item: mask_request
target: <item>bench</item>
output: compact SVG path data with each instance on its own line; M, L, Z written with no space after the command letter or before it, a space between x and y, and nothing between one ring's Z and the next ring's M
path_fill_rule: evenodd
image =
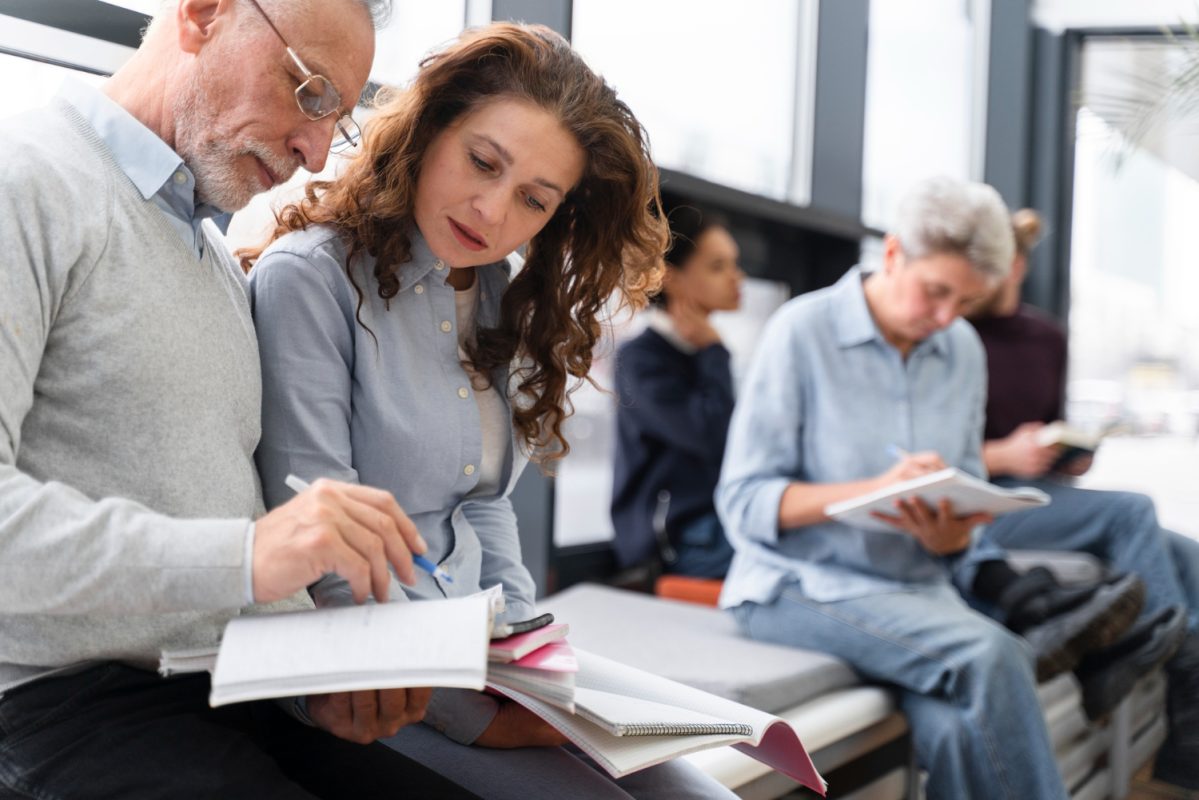
M817 767L830 782L830 796L849 798L921 798L919 771L914 769L906 722L887 688L865 684L847 664L825 654L750 640L741 635L731 615L714 608L586 582L547 598L538 605L571 625L570 641L578 646L783 717L795 726ZM1164 738L1164 680L1160 674L1148 675L1103 725L1088 722L1082 710L1080 691L1072 675L1061 675L1040 687L1039 695L1061 770L1074 800L1124 797L1133 772L1150 758ZM719 748L685 757L744 798L775 798L797 791L797 784L731 748ZM1057 571L1079 575L1077 563L1068 563Z

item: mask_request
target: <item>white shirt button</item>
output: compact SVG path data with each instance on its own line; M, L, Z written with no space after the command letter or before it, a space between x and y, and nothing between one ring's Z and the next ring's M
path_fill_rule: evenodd
M469 464L464 467L464 474L468 476L473 475L475 469L475 465Z
M439 271L445 269L445 264L441 259L435 260L433 265L435 270Z
M175 172L172 177L175 183L181 185L186 183L188 179L186 174L181 170Z
M452 325L450 321L446 320L440 323L440 327L441 331L448 333L452 330Z
M417 284L414 288L414 293L419 295L424 293L424 288L422 284Z
M460 398L465 399L469 398L469 391L465 388L459 388L457 393Z

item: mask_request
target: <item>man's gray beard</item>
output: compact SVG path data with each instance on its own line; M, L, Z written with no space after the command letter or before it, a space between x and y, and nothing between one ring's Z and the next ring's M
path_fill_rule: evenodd
M174 102L175 138L177 153L195 176L197 202L211 205L229 214L245 207L253 197L263 191L256 172L248 176L237 170L237 159L243 154L252 154L264 162L282 182L292 175L298 165L294 163L282 164L264 143L253 141L247 142L238 150L232 143L215 137L221 115L209 101L200 76L194 76L188 91Z

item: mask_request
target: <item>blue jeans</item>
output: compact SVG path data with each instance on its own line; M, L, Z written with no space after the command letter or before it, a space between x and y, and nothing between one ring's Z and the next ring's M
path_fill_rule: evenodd
M732 610L743 630L752 638L826 652L844 659L866 678L894 685L910 724L919 765L929 774L928 795L931 799L965 798L1063 800L1066 796L1036 694L1032 656L1025 642L984 616L970 609L949 585L821 603L808 599L792 584L770 605L746 603Z
M1046 479L1030 481L1002 478L995 481L1004 486L1032 485L1048 493L1053 500L1049 506L1002 516L986 528L991 541L1010 549L1069 550L1087 552L1106 562L1118 570L1137 574L1147 586L1144 614L1152 614L1168 606L1181 606L1187 609L1191 631L1199 633L1199 542L1160 527L1152 500L1144 495L1130 492L1089 490Z
M714 512L690 521L680 529L674 548L677 554L675 561L665 566L669 573L701 578L723 579L728 571L734 551L725 534L717 514Z

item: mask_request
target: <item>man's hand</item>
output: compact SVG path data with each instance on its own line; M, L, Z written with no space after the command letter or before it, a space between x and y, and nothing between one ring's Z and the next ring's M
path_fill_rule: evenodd
M932 509L920 498L915 497L908 499L895 501L896 516L872 512L872 516L910 534L917 539L926 550L937 555L947 555L963 551L970 543L970 532L975 526L993 521L993 517L989 514L979 513L966 516L956 516L949 501L943 498L936 509Z
M368 744L378 739L395 735L403 726L423 720L432 692L432 688L369 690L307 696L307 709L310 717L317 726L341 738L361 744Z
M1037 442L1037 433L1045 425L1040 422L1028 422L1020 425L1010 434L1002 439L994 441L991 445L994 461L992 472L997 475L1007 475L1019 478L1029 479L1041 477L1047 473L1059 455L1059 448L1053 445L1043 446Z
M390 493L373 488L322 479L284 505L278 507L257 521L254 539L252 572L255 601L265 603L285 598L329 573L337 573L349 583L355 602L362 603L372 594L379 603L388 600L389 563L403 583L414 583L412 553L423 553L428 547Z
M516 702L508 700L501 700L497 714L484 732L473 743L484 747L510 749L508 748L559 746L567 743L568 739L546 722Z

